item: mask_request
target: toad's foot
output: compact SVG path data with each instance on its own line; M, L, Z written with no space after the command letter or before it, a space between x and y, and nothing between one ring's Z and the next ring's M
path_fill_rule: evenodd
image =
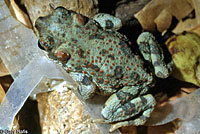
M90 78L85 75L81 73L75 72L71 72L70 75L73 79L74 80L79 84L79 87L75 90L74 90L79 97L81 97L82 100L87 100L93 97L95 93L96 89L96 85L90 80Z
M111 123L118 122L112 126L110 130L111 131L113 131L120 127L124 126L137 125L143 125L147 120L150 116L151 112L153 111L155 104L156 106L156 101L154 98L151 94L144 95L137 97L140 92L141 87L137 86L132 86L134 87L125 87L114 94L110 96L110 98L106 101L105 106L101 113L106 120L105 119L104 123Z
M122 27L122 23L120 19L116 17L109 14L103 13L98 13L100 14L96 14L93 18L96 22L98 22L101 27L106 30L112 30L116 31L120 29Z
M115 105L107 105L102 111L103 116L108 120L100 119L96 119L92 121L95 123L109 123L118 122L113 124L112 123L110 130L108 131L112 132L121 127L130 126L135 125L133 126L144 125L150 116L150 115L154 109L154 107L156 104L156 102L154 98L151 94L149 94L142 96L138 97L123 105L118 103L118 105L117 106L117 101ZM131 118L132 117L134 118ZM132 119L129 119L130 118Z
M112 132L121 127L129 126L133 126L131 125L135 126L144 125L149 117L150 117L150 115L154 109L152 106L151 108L143 112L141 116L137 117L136 119L125 121L119 122L111 125L111 127L109 131Z

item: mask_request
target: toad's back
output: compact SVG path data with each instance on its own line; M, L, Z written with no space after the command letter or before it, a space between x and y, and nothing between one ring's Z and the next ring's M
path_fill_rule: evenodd
M125 85L133 85L143 83L148 79L153 78L147 74L143 66L143 61L138 55L133 53L128 45L132 45L128 41L126 37L116 32L112 31L106 31L101 28L95 21L74 12L65 9L61 8L55 11L52 15L36 20L36 27L40 36L40 40L46 49L54 53L58 52L58 50L63 50L71 56L67 60L66 64L66 68L69 72L71 71L78 72L82 72L92 77L94 81L99 88L108 88L117 89L122 87Z

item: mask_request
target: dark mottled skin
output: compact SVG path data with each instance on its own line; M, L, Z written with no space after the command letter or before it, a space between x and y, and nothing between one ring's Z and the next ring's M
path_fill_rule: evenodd
M144 62L139 55L134 54L129 47L130 43L126 37L115 31L106 31L101 28L99 24L93 20L71 11L69 11L63 8L57 8L51 15L44 17L38 19L35 24L36 29L36 33L39 39L41 47L43 48L56 59L62 62L67 72L78 72L87 75L87 79L85 78L81 81L85 86L91 83L88 78L92 78L92 81L97 87L96 93L104 95L109 95L113 94L106 103L106 107L103 109L102 113L107 122L114 122L124 120L143 112L141 117L142 121L138 118L134 123L128 122L132 125L144 124L146 120L144 119L145 113L149 108L151 113L155 104L154 98L150 95L145 95L142 99L138 96L145 94L154 84L152 75L146 72L148 71L143 66ZM120 108L126 113L117 114ZM114 126L113 130L119 127L118 126Z

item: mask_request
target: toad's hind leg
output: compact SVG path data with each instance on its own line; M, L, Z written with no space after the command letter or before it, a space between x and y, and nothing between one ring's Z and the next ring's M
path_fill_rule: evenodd
M156 106L156 102L154 98L151 94L143 95L139 96L140 91L143 90L140 86L136 86L128 87L128 86L123 88L116 93L110 96L108 100L106 101L105 106L101 113L106 120L103 121L106 123L120 122L124 122L126 123L118 123L118 125L114 126L114 129L117 128L122 125L123 126L127 126L124 124L127 124L125 121L126 120L130 120L131 118L135 118L135 120L134 121L130 121L128 124L138 125L141 125L145 123L150 114L153 111L155 104ZM144 89L144 90L148 90L146 89ZM143 114L142 115L142 116L139 115ZM147 88L149 87L144 87Z
M152 34L148 32L145 32L141 33L137 40L137 41L139 48L139 49L143 56L145 60L146 60L152 63L154 67L155 73L156 76L160 78L167 78L170 74L172 70L173 64L173 62L172 61L167 64L166 64L164 60L164 56L162 48L158 43L153 35L154 34Z
M126 121L119 122L111 125L111 127L109 131L112 132L121 127L129 126L133 126L131 125L135 126L144 125L149 117L150 117L150 115L154 109L154 107L152 107L148 109L142 113L142 115L135 119L130 120Z

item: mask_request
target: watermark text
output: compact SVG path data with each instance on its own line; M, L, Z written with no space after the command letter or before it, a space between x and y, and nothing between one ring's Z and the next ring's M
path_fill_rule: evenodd
M21 130L0 130L0 134L28 134L28 130L23 129Z

